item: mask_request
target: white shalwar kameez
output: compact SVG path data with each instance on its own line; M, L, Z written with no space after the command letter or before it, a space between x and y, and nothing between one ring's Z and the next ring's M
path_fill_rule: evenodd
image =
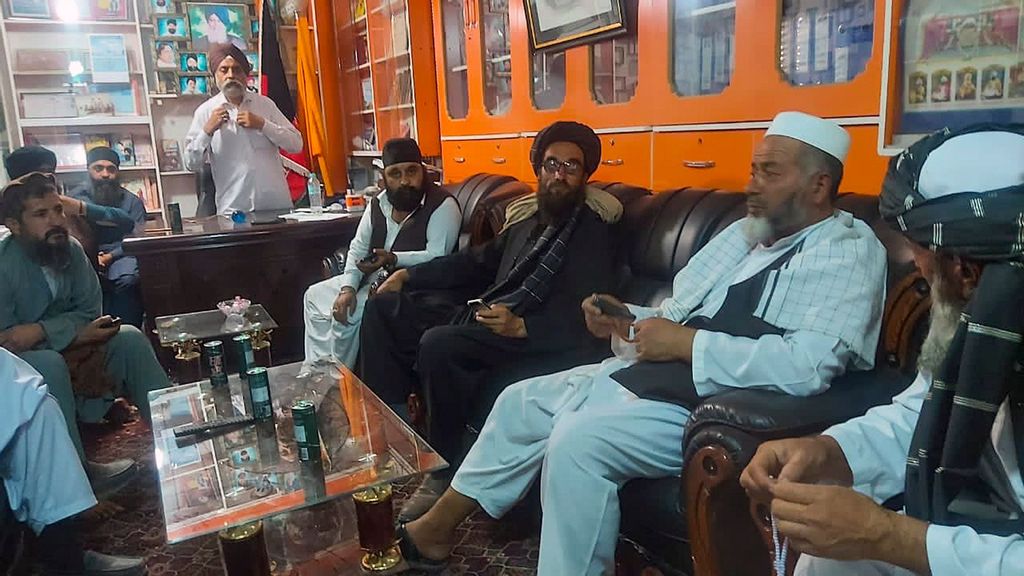
M479 502L488 515L500 517L522 498L540 471L543 514L538 573L543 576L611 574L620 518L618 490L626 481L638 477L655 478L681 474L683 433L690 412L679 405L639 398L609 376L634 362L612 357L602 363L518 382L501 393L478 439L452 481L453 489ZM705 397L730 388L765 388L799 396L823 392L850 362L868 369L874 352L884 298L885 251L868 226L839 210L834 215L770 246L751 246L742 233L742 220L718 235L675 276L672 296L656 308L629 307L639 320L657 315L681 323L697 315L711 317L723 306L729 287L757 275L801 241L800 260L811 269L856 271L837 289L833 275L808 286L806 276L796 279L779 270L774 294L763 297L764 320L786 324L787 303L797 298L821 299L822 315L839 314L819 321L842 325L846 316L860 315L861 335L850 340L831 335L825 330L797 329L753 339L699 330L693 344L692 375L697 392ZM695 299L693 295L704 278L717 273L720 280ZM722 255L738 248L742 252L727 264ZM730 266L722 271L709 270L720 265ZM870 349L871 356L854 352ZM830 300L823 291L833 291Z
M10 507L19 521L26 523L38 534L47 526L88 509L97 503L78 454L69 436L63 414L55 399L49 394L41 376L26 362L5 349L0 347L0 428L0 475L7 493Z

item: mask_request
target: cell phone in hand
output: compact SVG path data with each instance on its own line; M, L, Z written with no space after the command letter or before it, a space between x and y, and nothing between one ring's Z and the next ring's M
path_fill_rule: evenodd
M113 317L106 323L100 326L102 328L113 328L121 325L123 320L119 317Z
M485 302L481 299L473 299L466 302L466 305L472 307L483 307L489 310L491 309L491 306Z
M371 264L375 261L376 257L375 253L368 256L367 256L360 260L359 259L359 264L363 264L366 265Z
M605 315L615 318L628 320L631 321L636 319L626 306L619 304L595 295L592 299L593 304Z

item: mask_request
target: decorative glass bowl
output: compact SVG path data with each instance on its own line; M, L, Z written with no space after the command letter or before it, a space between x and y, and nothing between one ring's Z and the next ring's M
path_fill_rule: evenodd
M217 307L226 317L225 328L230 332L238 331L242 329L246 322L244 316L245 312L251 305L251 301L237 296L234 299L218 302Z

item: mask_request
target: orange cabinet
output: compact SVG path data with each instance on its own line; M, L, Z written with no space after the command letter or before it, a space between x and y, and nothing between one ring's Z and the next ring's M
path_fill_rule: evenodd
M651 187L652 145L652 132L635 132L628 133L601 134L600 138L602 142L602 161L596 172L591 176L592 180L619 182L625 182L644 187Z
M762 135L764 130L730 130L726 131L687 132L660 132L653 135L653 188L659 190L688 186L742 190L746 184L753 148Z
M879 155L877 151L878 147L878 125L866 125L862 126L845 126L851 137L851 145L844 167L844 173L841 190L845 192L855 192L865 194L880 194L881 190L880 184L884 178L887 169L889 157Z
M510 175L522 179L524 166L530 165L527 158L529 147L523 150L523 138L501 138L499 139L473 140L451 140L442 142L442 158L445 182L459 182L473 174L481 172Z

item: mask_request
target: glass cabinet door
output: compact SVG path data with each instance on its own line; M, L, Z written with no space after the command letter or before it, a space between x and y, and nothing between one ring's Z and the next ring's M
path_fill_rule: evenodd
M534 107L539 110L558 109L565 100L565 51L535 51L531 60L532 72L532 93Z
M503 115L511 107L512 99L511 74L511 46L509 34L508 2L494 2L494 0L479 0L480 24L483 30L484 102L488 114L495 116Z
M730 83L735 65L735 1L723 2L719 0L675 0L673 7L672 36L672 80L676 94L687 96L721 93Z
M408 10L406 1L383 0L378 7L371 10L369 28L372 39L373 72L378 141L381 145L390 138L404 137L416 138L416 121L409 34Z
M888 82L897 86L898 110L894 133L894 145L905 146L921 135L947 127L955 129L977 122L1024 122L1024 27L1021 23L1024 0L907 0L900 18L898 65Z
M790 83L797 86L846 83L850 81L864 70L872 52L874 15L875 5L874 0L782 0L782 16L778 57L780 70Z
M442 34L444 45L444 60L447 110L450 117L454 119L466 118L468 111L468 88L465 27L466 19L465 11L467 7L463 0L442 0Z
M638 80L638 56L636 34L632 33L626 36L619 37L593 44L591 49L592 93L594 101L600 104L622 103L631 100L635 93Z
M371 68L366 0L350 0L351 16L351 25L341 33L350 35L352 42L352 51L344 53L342 57L345 67L345 82L354 88L354 97L351 106L350 138L354 149L360 151L372 151L377 149L374 90Z

